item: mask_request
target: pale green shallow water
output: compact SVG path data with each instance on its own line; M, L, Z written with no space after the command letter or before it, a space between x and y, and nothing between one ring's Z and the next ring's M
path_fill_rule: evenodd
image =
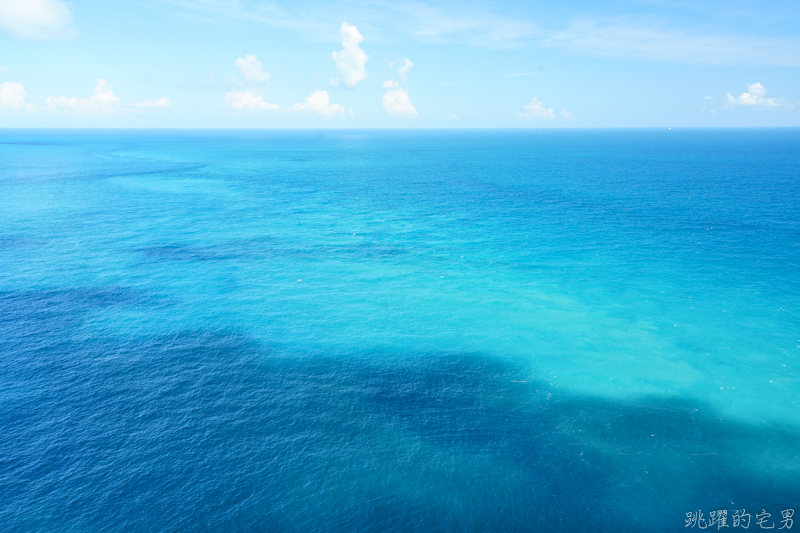
M551 531L672 531L684 528L685 512L766 508L777 520L800 499L800 410L797 406L800 347L800 132L796 130L637 131L571 132L1 132L0 137L0 427L0 530L17 531Z

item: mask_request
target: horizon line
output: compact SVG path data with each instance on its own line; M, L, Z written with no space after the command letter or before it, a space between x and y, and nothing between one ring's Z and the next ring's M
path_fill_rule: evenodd
M540 133L544 131L621 130L713 130L722 129L726 130L793 129L800 129L799 126L597 126L575 127L545 127L541 128L519 127L419 127L415 128L411 127L300 127L232 127L158 126L148 127L130 126L126 127L110 126L93 127L89 126L0 126L0 131L70 130L75 131L106 130L131 131L286 131L523 131Z

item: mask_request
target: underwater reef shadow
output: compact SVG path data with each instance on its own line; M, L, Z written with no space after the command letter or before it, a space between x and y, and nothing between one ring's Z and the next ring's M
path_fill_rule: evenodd
M104 531L683 531L685 512L745 509L753 515L765 507L779 528L780 510L796 507L800 494L796 478L799 428L765 428L723 419L711 408L691 398L646 398L624 402L569 394L543 380L536 380L512 361L481 353L410 352L401 354L371 350L332 354L300 352L264 345L237 331L185 331L136 339L82 336L53 345L40 339L59 339L80 325L79 319L56 322L50 316L103 305L138 305L149 300L148 295L100 290L82 294L78 291L29 291L0 295L2 320L26 327L5 327L3 348L0 414L0 521L8 531L88 530ZM785 474L768 465L786 464Z

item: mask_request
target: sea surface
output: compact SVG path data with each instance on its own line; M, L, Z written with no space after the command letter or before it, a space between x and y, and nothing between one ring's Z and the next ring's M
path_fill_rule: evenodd
M734 514L786 529L783 511L799 508L800 488L800 130L796 129L660 130L392 131L200 131L0 130L0 532L498 532L685 531L709 525L725 509L731 532Z

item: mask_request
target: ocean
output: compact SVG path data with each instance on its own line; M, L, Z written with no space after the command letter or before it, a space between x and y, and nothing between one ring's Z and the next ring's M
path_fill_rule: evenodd
M789 528L800 493L800 129L645 129L639 130L287 131L0 130L0 532L367 532L665 531L742 526Z

